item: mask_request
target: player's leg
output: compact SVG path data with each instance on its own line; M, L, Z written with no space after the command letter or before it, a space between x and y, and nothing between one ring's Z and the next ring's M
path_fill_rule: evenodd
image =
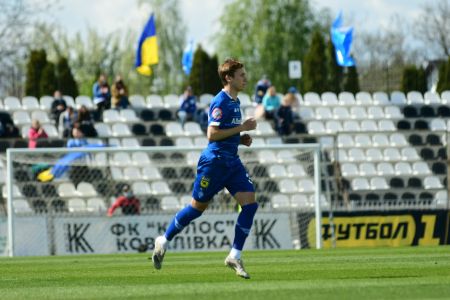
M249 235L258 206L255 199L255 194L253 185L244 167L242 166L237 169L235 176L233 176L231 182L227 183L227 188L234 197L241 207L241 211L239 214L235 227L235 235L232 248L224 263L235 270L237 275L246 278L251 278L245 270L241 258L241 252L244 246L246 239Z
M155 245L152 257L153 263L156 269L160 269L164 255L170 241L188 225L192 221L201 216L208 206L209 202L217 192L223 188L223 177L213 176L217 171L220 175L220 166L215 165L210 161L203 162L200 160L196 178L194 183L194 187L192 195L193 197L191 204L179 211L174 217L168 227L164 235L160 236L155 239Z

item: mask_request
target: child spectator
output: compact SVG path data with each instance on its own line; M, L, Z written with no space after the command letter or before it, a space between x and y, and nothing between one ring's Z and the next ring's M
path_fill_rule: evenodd
M287 135L291 134L294 120L292 108L292 104L296 99L293 93L287 93L283 98L281 106L276 110L274 118L275 122L275 127L280 135Z
M44 129L42 128L40 123L38 120L34 119L33 118L32 123L32 124L29 130L29 135L28 133L29 141L28 148L36 148L38 139L47 138L48 138L48 136Z

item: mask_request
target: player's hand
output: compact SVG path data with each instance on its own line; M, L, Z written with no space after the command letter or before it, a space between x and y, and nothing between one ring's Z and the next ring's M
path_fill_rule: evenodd
M244 145L248 147L251 145L252 141L252 140L251 136L247 134L244 134L240 136L240 144Z
M256 120L253 118L248 118L248 119L244 121L242 125L244 130L245 131L254 130L256 127Z

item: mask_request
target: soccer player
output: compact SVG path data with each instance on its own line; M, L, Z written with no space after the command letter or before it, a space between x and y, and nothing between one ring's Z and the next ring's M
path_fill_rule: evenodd
M224 87L212 100L209 111L207 134L210 143L202 153L199 159L191 203L176 214L166 231L164 235L156 238L152 258L155 269L160 269L169 242L193 220L201 216L208 206L209 202L215 194L225 188L230 192L242 208L237 220L235 228L235 235L231 251L225 260L225 265L235 270L237 275L247 279L251 277L245 270L241 257L241 253L246 239L250 231L258 205L255 200L255 192L253 184L237 153L239 143L249 147L253 141L249 134L239 134L242 132L256 129L256 122L253 117L242 122L241 117L240 103L237 94L244 89L247 83L246 72L243 64L235 59L227 59L219 68L218 72Z

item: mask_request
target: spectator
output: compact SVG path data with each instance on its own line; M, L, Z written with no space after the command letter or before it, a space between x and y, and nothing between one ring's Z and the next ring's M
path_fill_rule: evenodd
M271 86L267 91L267 92L263 99L263 103L265 118L268 119L273 119L275 111L277 110L280 105L280 99L276 92L275 86Z
M283 98L281 106L276 110L274 118L275 123L275 127L280 135L287 135L291 134L294 121L292 108L292 104L296 99L293 93L287 93Z
M189 85L184 92L184 93L180 98L180 107L177 113L180 122L183 127L185 123L187 121L192 121L195 113L196 111L196 98L193 94L192 88Z
M98 80L94 83L93 88L93 101L95 105L96 103L98 115L101 116L103 111L110 108L111 104L111 94L109 85L107 82L105 74L101 74Z
M263 75L263 76L257 83L255 91L255 101L257 104L261 104L264 96L271 85L271 83L268 79L266 75Z
M84 136L83 132L81 130L78 125L77 123L73 128L72 131L72 138L68 140L67 145L68 148L79 147L83 147L87 145L88 145L88 143Z
M6 138L19 137L19 130L14 124L9 113L5 112L0 112L0 138Z
M38 139L47 138L48 138L48 136L44 129L42 128L40 123L38 120L34 119L33 118L32 123L32 124L29 130L29 135L28 133L29 141L28 148L36 148Z
M93 124L94 124L92 117L89 111L86 106L82 105L78 111L78 116L77 121L80 125L80 128L83 133L86 137L95 137L97 136L97 132Z
M57 89L54 93L54 101L52 102L51 109L51 116L53 120L54 120L56 125L59 120L59 118L60 114L66 110L67 106L66 102L65 101L62 96L61 92L58 90Z
M64 138L68 138L74 125L78 118L78 113L70 106L68 106L66 110L62 113L60 115L58 125L58 130L60 134L60 136Z
M292 110L294 114L294 117L298 115L300 107L300 105L299 100L297 96L298 92L297 88L296 88L292 86L288 89L287 94L292 94L294 98L292 99L291 106Z
M134 195L129 185L125 185L122 189L122 195L119 196L108 210L107 214L110 218L112 216L115 210L120 206L122 210L122 214L127 215L139 215L140 213L140 201Z
M208 106L201 110L197 110L195 114L195 120L200 126L200 127L205 134L207 131L208 123L209 105Z
M111 103L111 107L120 109L121 108L127 108L130 104L128 98L128 90L122 79L120 75L118 75L113 85L112 86L111 94L112 93Z

